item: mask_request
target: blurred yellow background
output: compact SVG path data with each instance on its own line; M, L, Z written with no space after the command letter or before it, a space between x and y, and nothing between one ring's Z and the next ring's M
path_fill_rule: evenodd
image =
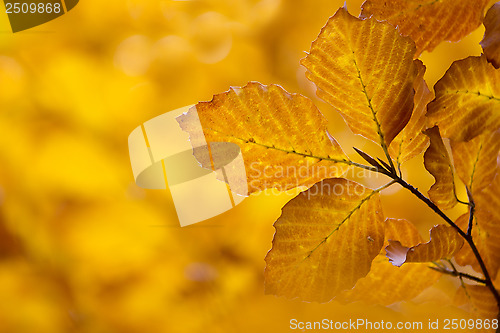
M299 63L326 21L345 2L338 0L196 0L189 1L85 0L67 14L49 23L24 32L12 34L5 14L0 17L0 332L28 333L85 332L288 332L290 318L306 321L322 319L423 320L464 316L465 312L451 305L455 286L451 279L443 278L436 287L413 302L397 304L388 308L360 303L347 305L334 302L326 304L302 303L264 295L263 275L265 255L270 248L274 230L272 225L289 195L255 195L225 214L186 228L179 228L170 193L164 191L144 190L134 184L128 155L127 138L131 131L145 121L173 109L209 99L215 94L251 81L280 84L290 92L299 92L313 99L330 121L330 130L351 157L354 145L376 155L378 151L372 145L349 133L340 116L330 107L318 100ZM425 53L421 58L428 67L426 77L431 87L443 74L452 61L481 53L479 43L485 31L482 27L459 43L442 43L433 53ZM422 204L394 186L384 198L386 216L411 219L428 240L428 227L441 222ZM407 178L425 192L433 182L418 157L403 168ZM372 176L362 182L370 187L384 184L385 178ZM362 1L347 1L348 11L358 16Z

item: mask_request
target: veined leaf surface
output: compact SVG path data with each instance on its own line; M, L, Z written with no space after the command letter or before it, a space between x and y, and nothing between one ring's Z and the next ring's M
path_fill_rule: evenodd
M365 276L369 272L372 261L379 253L384 242L384 220L378 192L346 179L335 178L322 181L294 198L283 207L281 216L274 224L276 231L273 242L273 247L266 257L267 264L265 273L266 293L309 301L327 302L344 290L352 288L358 279Z
M481 134L488 131L494 131L500 128L500 70L495 69L492 64L488 63L484 55L480 57L470 57L454 62L443 77L436 84L434 88L437 97L429 104L427 115L430 126L438 124L442 136L457 141L468 141Z
M361 135L377 143L387 147L408 122L412 114L414 93L413 87L417 72L417 67L413 61L415 46L411 39L402 37L394 27L388 24L378 22L374 19L361 20L350 15L345 9L341 8L327 23L311 47L310 53L301 61L308 71L306 75L318 88L317 95L336 108L342 115L353 132Z
M210 102L201 102L177 119L183 130L189 133L193 147L199 147L216 142L226 142L235 144L240 147L244 163L249 194L271 188L275 188L284 191L300 186L311 186L322 179L341 176L348 168L347 158L336 141L326 130L327 121L310 99L300 95L287 93L284 89L276 85L266 86L252 81L242 88L232 88L227 92L214 96ZM212 161L207 150L195 149L194 154L203 167L210 169Z
M481 23L483 18L483 11L490 0L476 0L472 1L450 0L408 0L404 1L396 0L367 0L362 7L362 17L368 17L372 16L381 21L386 21L398 27L402 35L411 37L415 42L417 46L416 58L424 51L432 51L437 45L443 41L458 41L478 27Z

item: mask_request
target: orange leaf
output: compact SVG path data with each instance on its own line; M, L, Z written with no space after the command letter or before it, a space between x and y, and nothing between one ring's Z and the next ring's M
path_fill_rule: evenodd
M441 274L429 268L427 264L419 263L411 263L407 264L402 267L397 267L391 264L385 254L383 249L380 254L374 259L371 269L367 276L359 280L353 289L343 292L340 299L347 301L363 301L369 303L376 304L389 305L396 302L406 300L410 300L419 295L422 291L435 283ZM423 242L423 240L414 225L410 221L399 219L387 219L385 223L386 237L386 244L388 239L397 239L406 246L413 246Z
M480 285L469 285L463 283L460 288L457 292L458 297L462 299L465 298L468 303L473 314L477 317L492 320L497 318L499 312L497 303L493 295L488 287ZM465 297L462 295L465 294ZM490 331L493 332L493 329Z
M385 249L390 262L394 265L400 267L405 263L416 262L430 262L442 259L450 259L462 248L464 241L457 232L456 230L451 227L443 225L437 225L431 229L429 242L425 243L421 243L415 246L408 247L404 246L397 240L389 240L389 245Z
M423 77L426 69L420 60L415 62L418 69L418 75L414 82L414 88L415 92L414 99L414 107L413 112L409 121L402 131L398 134L389 147L389 152L392 158L396 159L399 165L422 153L427 147L429 143L429 138L422 133L426 125L426 116L427 104L434 98L434 94L429 89Z
M214 148L221 147L213 142L226 142L237 144L241 150L246 172L246 181L248 185L248 193L258 192L272 187L284 191L299 186L310 186L323 179L342 175L348 168L347 159L337 142L331 137L326 128L327 121L315 106L312 101L300 95L288 93L277 85L265 86L252 81L242 88L232 88L227 92L214 96L211 102L201 102L184 114L178 117L178 121L183 130L190 134L190 140L193 147L206 147L208 142L213 151L205 149L194 149L194 155L203 167L210 169L214 159L209 157L232 155L224 144L219 152ZM245 189L238 185L239 190L232 191L246 196Z
M497 161L497 157L500 150L500 130L490 133L486 133L479 136L468 142L451 142L451 146L453 155L455 168L458 176L473 194L479 192L490 184L495 176Z
M454 62L443 77L435 84L436 99L429 104L427 115L432 127L435 123L439 126L442 136L457 141L468 141L486 131L494 131L500 128L500 70L496 70L486 59L484 55L480 57L470 57Z
M492 278L495 279L500 268L500 174L497 174L492 184L474 196L475 206L475 215L472 232L473 239L479 251ZM471 265L478 272L482 272L480 267L469 246L464 246L456 256L457 263L464 266ZM457 219L456 224L460 226L462 230L466 230L469 218L469 214L465 214Z
M427 149L424 155L424 164L426 169L432 174L435 179L435 182L428 192L430 199L438 206L443 209L452 209L457 203L454 180L453 168L446 148L440 135L439 128L433 127L424 132L430 139L430 145Z
M381 21L386 21L398 27L403 36L410 36L415 42L418 47L414 57L418 57L423 51L432 51L437 45L443 41L458 41L465 36L474 30L481 24L483 16L483 12L489 0L460 1L454 0L442 0L438 1L420 0L405 1L397 0L369 0L362 4L362 17L368 17L372 16Z
M283 207L281 216L274 224L276 230L271 251L266 256L266 269L265 273L266 293L309 301L327 302L342 291L353 287L357 280L369 272L372 261L381 250L384 240L384 220L378 192L346 179L335 178L322 181L294 198Z
M480 43L487 58L497 69L500 67L500 3L496 3L489 9L484 19L483 23L485 27L485 34L483 39Z
M414 43L408 38L401 37L394 27L374 20L360 20L350 15L345 9L341 8L327 23L312 45L310 52L302 62L308 71L306 76L318 86L318 96L338 109L353 132L362 135L386 148L409 121L413 107L413 83L417 74L417 69L412 59L415 49Z

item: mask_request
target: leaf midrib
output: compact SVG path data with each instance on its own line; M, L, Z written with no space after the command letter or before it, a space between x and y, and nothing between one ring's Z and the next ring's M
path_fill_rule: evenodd
M463 90L446 90L444 94L443 95L463 94L468 95L472 95L480 97L483 97L496 102L500 102L500 97L497 97L493 95L487 95L479 91L473 92L475 91Z
M324 160L339 163L343 163L348 165L352 165L352 162L346 159L336 159L329 157L325 157L317 156L310 154L301 153L296 151L291 151L273 146L268 145L256 142L250 141L247 139L237 137L209 127L205 127L205 129L210 130L216 133L242 141L247 144L251 144L263 147L269 149L275 150L289 154L294 154L300 156L304 158L307 157L314 158L320 160Z

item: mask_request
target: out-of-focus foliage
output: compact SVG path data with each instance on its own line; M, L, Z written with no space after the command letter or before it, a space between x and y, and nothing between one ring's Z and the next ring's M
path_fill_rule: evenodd
M264 256L271 246L273 223L289 195L252 197L222 216L188 228L179 229L169 192L143 190L134 185L128 159L127 136L138 124L167 111L204 100L232 85L240 86L251 80L280 84L288 90L301 92L314 99L315 94L298 63L326 21L344 1L320 0L277 0L107 1L85 0L63 17L31 30L11 35L6 15L0 15L2 34L0 41L0 283L0 331L9 333L104 332L288 332L289 318L324 319L366 318L373 321L406 319L427 321L429 310L438 318L465 316L463 310L442 305L454 296L456 286L445 277L420 300L426 307L404 303L405 314L381 307L363 304L341 305L335 302L319 306L263 296ZM479 29L461 44L440 44L434 56L426 55L425 64L433 64L433 70L427 72L429 87L442 75L451 62L467 54L481 52L478 43L484 32ZM422 234L436 221L434 216L404 194L384 196L386 215L411 218ZM318 105L330 122L329 129L349 147L358 139L345 131L343 122L327 105ZM406 165L410 179L427 188L433 180L421 171L419 161ZM356 15L362 1L347 1L348 9ZM384 180L373 177L368 182L379 183ZM357 147L373 148L361 142Z

